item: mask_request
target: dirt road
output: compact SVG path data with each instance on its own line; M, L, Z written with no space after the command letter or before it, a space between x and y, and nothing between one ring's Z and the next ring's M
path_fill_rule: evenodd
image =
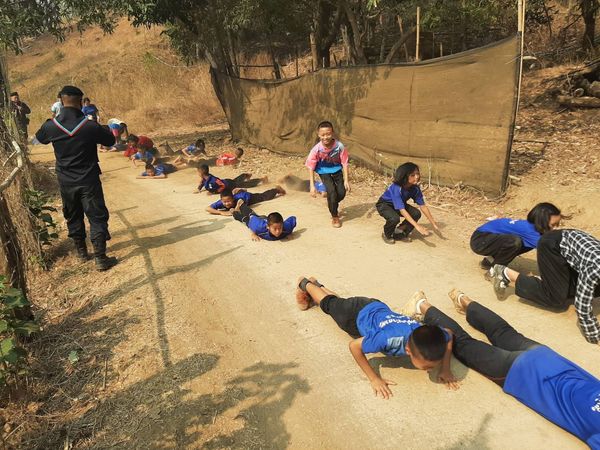
M385 377L397 381L391 401L374 398L369 384L354 362L348 348L349 338L317 307L303 313L296 308L293 295L294 282L299 275L313 275L338 294L375 296L399 309L416 289L424 289L431 302L466 326L464 319L454 312L446 294L455 285L508 319L516 328L545 343L600 377L600 354L597 347L587 344L576 328L574 310L559 314L533 307L512 296L500 303L477 267L478 258L469 251L467 237L476 224L435 210L447 240L436 237L388 246L380 240L382 219L365 214L375 198L362 198L358 190L346 201L344 226L338 230L330 226L324 199L314 199L298 191L255 208L264 214L273 210L298 217L298 228L293 239L283 242L251 242L248 230L230 218L209 215L203 210L215 197L192 193L197 178L193 170L184 170L164 180L135 180L137 172L118 154L102 154L104 190L111 213L111 251L121 263L109 272L97 275L89 262L89 291L95 294L95 308L86 318L94 338L109 346L108 383L114 394L89 413L103 417L94 427L94 446L121 448L417 449L478 449L585 448L582 443L506 395L494 384L454 360L453 368L462 381L461 389L453 392L404 360L373 356L370 361ZM534 268L534 254L520 261L521 267ZM49 148L39 147L38 158L48 158ZM228 168L214 171L226 176L235 172Z

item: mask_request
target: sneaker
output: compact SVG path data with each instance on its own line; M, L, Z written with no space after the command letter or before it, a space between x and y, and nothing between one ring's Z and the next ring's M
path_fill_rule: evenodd
M504 274L504 269L507 267L503 265L495 264L489 270L486 275L487 279L493 282L494 289L498 298L504 298L505 290L511 282Z
M484 257L480 262L479 264L480 268L489 271L492 267L493 265L491 261L486 257Z
M411 298L404 306L401 310L401 314L411 318L418 321L423 321L424 315L417 311L416 307L418 303L422 300L428 300L423 291L416 291Z
M394 237L388 237L385 233L381 233L383 234L381 235L383 240L386 244L395 244L395 240Z
M332 217L332 226L335 228L340 228L342 225L340 220L339 217Z

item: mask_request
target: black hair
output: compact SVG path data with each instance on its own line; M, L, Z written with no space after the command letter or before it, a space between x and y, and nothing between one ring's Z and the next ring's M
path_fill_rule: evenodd
M137 136L133 134L129 134L127 140L127 142L133 142L137 143L139 140L138 136Z
M550 222L550 217L554 215L560 215L561 211L554 205L545 201L534 206L528 214L527 217L527 221L533 224L537 231L541 234L543 234L551 230L549 222Z
M145 169L148 170L155 170L155 168L152 164L152 163L147 162L145 165Z
M14 91L15 92L11 92L9 97L17 96L19 95L18 92Z
M283 223L283 218L281 214L277 212L273 212L268 215L267 220L267 225L271 225L279 223Z
M317 129L324 128L331 128L332 130L334 129L332 123L329 121L321 121L318 125Z
M195 144L196 146L200 146L205 147L205 141L202 139L200 138L196 140Z
M91 102L90 98L88 97L84 97L82 101L84 102L88 101L86 102Z
M240 158L244 153L244 149L241 147L237 147L236 149L239 154Z
M399 166L398 166L394 173L393 182L401 187L407 184L409 176L415 171L419 171L419 166L411 162L407 162Z
M233 194L232 190L228 189L224 189L220 194L220 198L229 197L233 197L234 194Z
M410 335L408 345L412 353L420 356L424 359L431 362L440 361L443 357L446 351L447 344L446 340L446 336L444 332L439 326L431 325L422 325L414 330Z
M197 169L201 172L207 174L209 173L209 169L208 165L204 164L202 164L197 167Z

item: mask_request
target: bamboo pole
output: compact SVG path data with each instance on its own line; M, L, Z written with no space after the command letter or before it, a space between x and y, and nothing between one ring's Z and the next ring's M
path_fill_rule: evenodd
M403 36L404 34L403 25L401 17L398 14L397 19L400 31L400 35ZM405 59L408 63L409 59L409 55L408 50L406 43L404 43L403 46L405 54Z
M440 57L443 57L443 44L441 41L439 44L439 49Z
M420 49L420 7L417 7L416 18L416 41L415 60L416 62L420 61L420 55L419 57Z

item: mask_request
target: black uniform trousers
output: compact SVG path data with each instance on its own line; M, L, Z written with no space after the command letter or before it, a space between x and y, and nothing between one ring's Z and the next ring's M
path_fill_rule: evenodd
M473 252L482 256L491 256L493 259L492 264L508 265L515 257L532 250L523 246L522 239L518 236L514 235L475 231L472 235L470 241L470 246Z
M343 169L337 172L329 174L318 174L326 188L328 207L330 213L332 217L338 217L338 213L339 203L346 197L346 191L344 183Z
M99 180L91 184L81 185L61 185L60 190L63 206L63 216L67 222L68 236L76 241L83 241L86 237L86 233L84 219L84 214L87 218L90 225L90 238L93 244L101 246L110 238L108 227L109 212L105 203L101 182Z
M384 228L384 233L387 237L392 238L396 228L400 223L401 219L403 219L402 226L404 232L407 237L409 233L413 231L414 226L408 222L392 204L386 201L380 199L375 206L378 212L386 221ZM420 219L421 215L420 209L409 204L405 204L405 209L416 223Z

